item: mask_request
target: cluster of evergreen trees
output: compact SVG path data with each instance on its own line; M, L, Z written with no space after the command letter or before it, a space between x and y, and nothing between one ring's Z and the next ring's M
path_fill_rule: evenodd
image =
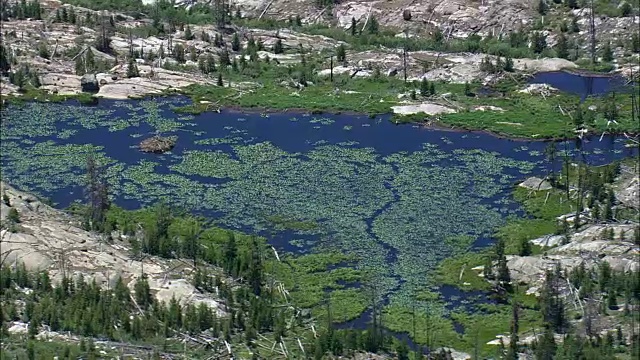
M25 0L10 2L7 0L2 0L0 8L0 17L3 21L7 21L10 19L24 20L28 18L36 20L42 20L43 10L38 0L33 0L28 2Z
M488 57L483 58L480 65L480 70L491 74L500 73L503 71L510 72L514 72L514 63L512 58L506 57L504 62L500 56L497 56L495 63Z

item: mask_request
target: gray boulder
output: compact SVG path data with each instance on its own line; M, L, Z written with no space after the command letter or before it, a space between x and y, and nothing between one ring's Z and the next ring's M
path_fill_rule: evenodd
M95 74L85 74L81 79L81 83L82 91L85 92L98 92L99 90L99 84Z
M523 187L527 189L540 191L541 190L548 190L552 189L552 187L550 183L543 179L542 179L535 177L530 177L523 182L518 185L521 187Z

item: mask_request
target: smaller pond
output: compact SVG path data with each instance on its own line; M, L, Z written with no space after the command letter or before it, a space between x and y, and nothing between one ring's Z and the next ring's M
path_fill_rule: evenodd
M564 92L580 95L583 100L588 96L597 95L604 95L611 92L620 92L629 89L626 85L626 79L620 76L612 76L593 74L580 74L563 71L557 71L555 72L543 72L535 74L529 83L536 84L540 84L545 83Z

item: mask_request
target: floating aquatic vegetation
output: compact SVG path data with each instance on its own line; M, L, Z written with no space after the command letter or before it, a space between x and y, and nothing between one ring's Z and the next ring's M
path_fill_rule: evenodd
M234 144L244 140L244 138L238 136L234 137L212 138L197 140L194 143L198 145L211 145L230 144Z
M345 142L341 142L337 143L337 145L342 146L355 146L359 144L359 142L355 141L347 141Z
M335 122L333 119L327 118L314 118L310 120L310 123L319 123L323 125L329 125L334 123Z
M239 119L221 119L214 131L198 117L174 115L169 109L172 102L164 99L151 101L115 101L106 109L54 104L29 103L6 112L9 126L2 134L2 171L13 183L45 193L67 188L76 189L83 183L86 154L92 151L107 170L107 176L114 199L134 201L145 206L163 198L174 204L214 216L220 225L251 231L280 231L268 217L277 216L287 220L282 227L291 232L282 242L302 251L330 250L355 256L354 266L372 270L382 293L395 292L399 303L408 298L409 289L423 283L437 262L455 251L468 248L472 238L492 233L514 202L499 200L520 174L533 171L537 163L518 161L497 153L478 150L444 151L437 143L414 144L402 150L385 151L364 144L372 144L367 137L357 138L354 132L344 133L335 125L337 140L298 140L301 150L293 150L269 141L268 133L258 133L253 124L265 122L251 114ZM135 151L136 138L154 132L180 133L180 140L172 154L158 157ZM334 120L305 114L278 125L306 129L334 124ZM450 145L455 137L449 134L443 141ZM342 130L351 130L353 125L344 125ZM84 144L92 141L102 146Z

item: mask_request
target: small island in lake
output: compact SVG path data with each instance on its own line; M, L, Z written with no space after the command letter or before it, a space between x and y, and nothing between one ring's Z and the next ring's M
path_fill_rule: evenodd
M175 145L177 140L177 136L164 137L157 135L150 138L141 141L139 147L142 152L152 153L156 153L158 154L167 152L173 149Z

